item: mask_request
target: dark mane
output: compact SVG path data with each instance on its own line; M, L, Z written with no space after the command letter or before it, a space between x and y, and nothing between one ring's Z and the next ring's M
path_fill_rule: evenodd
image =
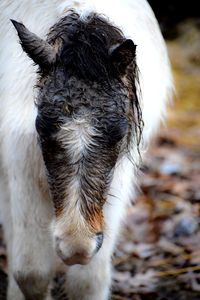
M74 75L82 79L99 82L108 80L116 76L116 72L114 72L110 59L109 52L112 46L122 43L125 39L121 31L112 25L104 18L96 14L90 14L86 19L81 19L79 15L73 12L65 17L52 27L48 37L48 41L53 44L59 44L60 52L59 50L58 61L65 69L68 75Z
M110 57L111 50L123 43L126 39L120 29L110 24L108 20L102 16L94 13L90 14L87 18L82 19L78 14L72 11L72 12L63 18L56 24L52 27L48 36L48 42L58 48L58 53L55 67L58 66L64 69L66 78L74 76L85 81L101 83L101 88L105 90L107 94L113 89L112 80L116 79L123 85L122 78L118 72L114 67ZM143 123L142 116L136 85L139 87L139 76L135 58L126 71L126 87L129 93L130 109L128 118L129 120L130 131L128 144L131 144L131 139L137 145L139 153L139 147L142 135ZM119 85L118 93L120 93L120 87Z

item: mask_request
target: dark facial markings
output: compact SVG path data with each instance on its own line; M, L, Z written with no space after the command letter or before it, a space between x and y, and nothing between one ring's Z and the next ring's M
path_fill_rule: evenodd
M56 216L60 215L70 199L71 195L71 188L75 179L78 183L75 188L83 215L92 227L101 232L102 228L98 225L103 223L102 208L105 202L115 166L117 161L140 134L142 129L141 112L136 92L135 82L137 77L135 58L135 46L131 40L126 40L120 30L111 25L108 21L97 15L92 14L84 22L76 13L72 12L52 27L48 36L47 42L42 43L42 48L40 49L41 38L37 42L37 36L33 35L20 23L14 22L21 40L23 48L34 61L39 63L38 95L37 100L38 115L36 119L36 128L46 167L49 184L52 193ZM33 37L37 45L36 50L31 43ZM43 56L48 53L48 58L43 65ZM41 53L41 58L34 57Z
M56 83L50 79L39 93L38 97L42 97L42 101L38 103L38 115L36 121L36 127L39 137L45 163L48 173L49 182L54 200L55 208L56 213L59 215L63 208L65 199L69 199L68 188L76 177L79 182L79 191L82 211L85 217L95 228L96 218L101 218L101 210L106 199L106 194L112 177L112 173L120 151L122 146L122 140L126 136L128 129L128 124L125 114L127 102L126 93L117 93L113 91L108 94L106 92L102 92L101 87L96 84L89 86L76 78L71 78L63 85L62 92L59 86L60 97L59 102L56 96L50 94L53 90L55 94L56 86L51 86ZM90 138L89 146L81 153L80 158L76 161L72 161L70 154L70 145L66 146L64 142L59 139L62 126L69 127L78 120L84 120L94 133ZM66 134L66 140L71 138L69 130ZM70 112L65 109L70 106Z

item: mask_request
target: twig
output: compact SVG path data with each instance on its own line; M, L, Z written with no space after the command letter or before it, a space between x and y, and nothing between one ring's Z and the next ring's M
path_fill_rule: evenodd
M196 257L200 256L200 251L196 251L196 252L188 254L183 254L177 257L174 257L163 259L151 261L149 265L154 267L158 267L162 265L166 265L173 262L173 261L178 259L179 260L188 260L193 258Z
M156 272L155 276L159 277L171 275L176 275L189 272L200 270L200 266L195 266L191 267L193 266L184 268L176 269L168 270L166 271Z

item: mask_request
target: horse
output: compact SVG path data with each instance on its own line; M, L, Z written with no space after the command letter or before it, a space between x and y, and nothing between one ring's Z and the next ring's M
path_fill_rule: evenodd
M0 62L0 196L0 220L4 227L8 256L8 271L9 281L7 300L38 300L51 299L49 288L52 277L59 270L63 270L65 274L67 294L70 300L108 300L110 292L112 268L111 259L127 206L135 196L140 164L152 137L165 115L166 105L173 92L173 83L167 51L156 19L148 3L144 0L70 0L34 1L24 0L16 1L2 0L0 4L1 43Z

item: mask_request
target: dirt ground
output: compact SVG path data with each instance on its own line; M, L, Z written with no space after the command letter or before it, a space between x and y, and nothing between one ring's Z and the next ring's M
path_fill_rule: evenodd
M153 143L141 169L141 190L139 190L136 204L129 208L123 231L113 258L114 267L112 300L184 300L188 299L195 300L200 299L200 98L200 26L191 20L179 26L180 35L175 40L168 42L168 47L174 74L176 89L175 103L170 104L167 124L159 131L159 135ZM7 282L6 267L7 267L5 246L3 242L1 229L0 238L0 300L5 300ZM64 278L55 279L55 288L52 293L57 300L66 299L61 287Z

